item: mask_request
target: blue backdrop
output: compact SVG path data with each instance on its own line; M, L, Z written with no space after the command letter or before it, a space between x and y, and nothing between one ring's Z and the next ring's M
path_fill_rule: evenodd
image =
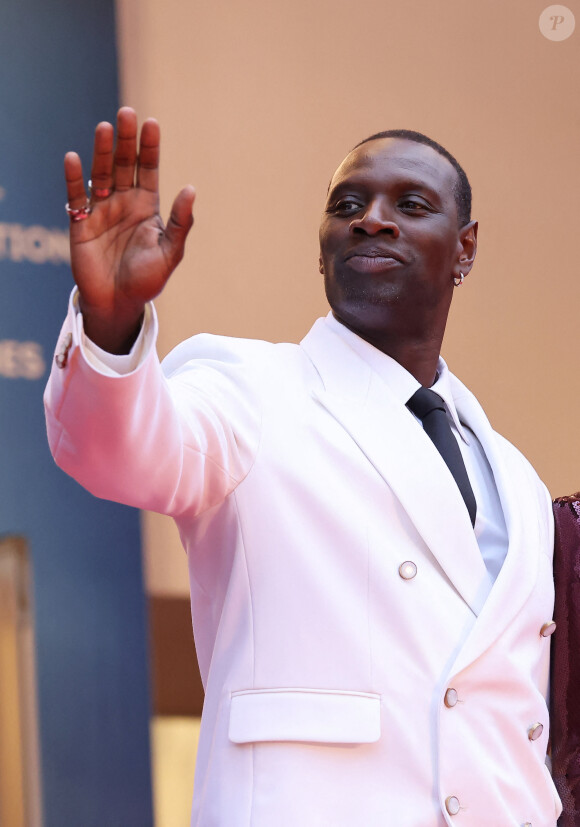
M0 7L0 451L0 532L26 535L33 561L44 819L45 827L147 827L152 824L148 726L149 712L145 609L142 583L138 512L94 499L55 467L47 449L42 407L42 394L72 282L68 264L62 159L67 149L79 149L87 166L90 162L93 126L101 119L113 120L118 98L113 0L2 0Z

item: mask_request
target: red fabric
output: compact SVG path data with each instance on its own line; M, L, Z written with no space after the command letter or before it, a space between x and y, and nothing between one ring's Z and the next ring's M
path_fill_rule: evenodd
M551 663L551 693L550 702L551 724L552 768L553 777L563 804L563 812L558 822L558 827L580 827L580 493L554 501L555 531L554 572L556 598L554 616L557 628L552 640Z

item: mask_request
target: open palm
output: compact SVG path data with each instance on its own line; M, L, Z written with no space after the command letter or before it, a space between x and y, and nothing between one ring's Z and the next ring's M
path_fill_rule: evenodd
M143 125L137 154L137 119L133 110L123 107L118 114L116 147L111 123L100 123L96 130L91 176L90 202L87 198L80 159L76 153L68 153L65 159L65 173L71 218L71 265L80 295L80 302L86 334L98 345L113 352L125 352L137 333L145 303L158 295L182 257L186 238L192 223L193 187L186 187L176 196L166 227L159 214L158 177L160 133L157 122L149 119Z

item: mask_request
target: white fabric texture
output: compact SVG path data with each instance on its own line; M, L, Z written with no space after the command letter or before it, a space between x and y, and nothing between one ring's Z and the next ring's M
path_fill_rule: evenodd
M74 336L66 367L54 369L45 395L49 439L56 461L94 494L174 516L189 559L194 634L206 696L196 774L192 824L196 827L385 827L494 826L531 824L554 827L561 806L544 763L549 729L546 702L550 643L539 632L553 611L553 522L549 494L521 454L492 429L476 399L452 374L446 373L453 404L471 446L473 433L491 470L507 531L508 551L496 577L490 573L455 481L431 441L387 383L325 320L319 320L299 346L199 335L183 343L159 366L153 347L156 325L154 317L138 362L126 376L107 375L88 361L78 320L71 306L61 336ZM541 737L531 742L527 733L537 721L545 726ZM455 689L459 701L451 707L444 703L447 689ZM459 815L449 815L446 799L459 799ZM377 703L380 709L380 737L375 737ZM424 471L418 486L416 468Z

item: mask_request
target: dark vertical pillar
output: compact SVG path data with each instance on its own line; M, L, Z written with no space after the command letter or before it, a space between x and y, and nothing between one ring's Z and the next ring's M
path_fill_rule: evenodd
M76 148L90 161L92 129L99 120L114 118L118 96L113 0L1 0L0 17L0 533L17 533L27 537L33 564L44 820L45 827L147 827L152 823L148 724L149 708L145 612L137 512L93 498L55 468L46 445L41 396L72 283L68 265L62 160L66 150Z

